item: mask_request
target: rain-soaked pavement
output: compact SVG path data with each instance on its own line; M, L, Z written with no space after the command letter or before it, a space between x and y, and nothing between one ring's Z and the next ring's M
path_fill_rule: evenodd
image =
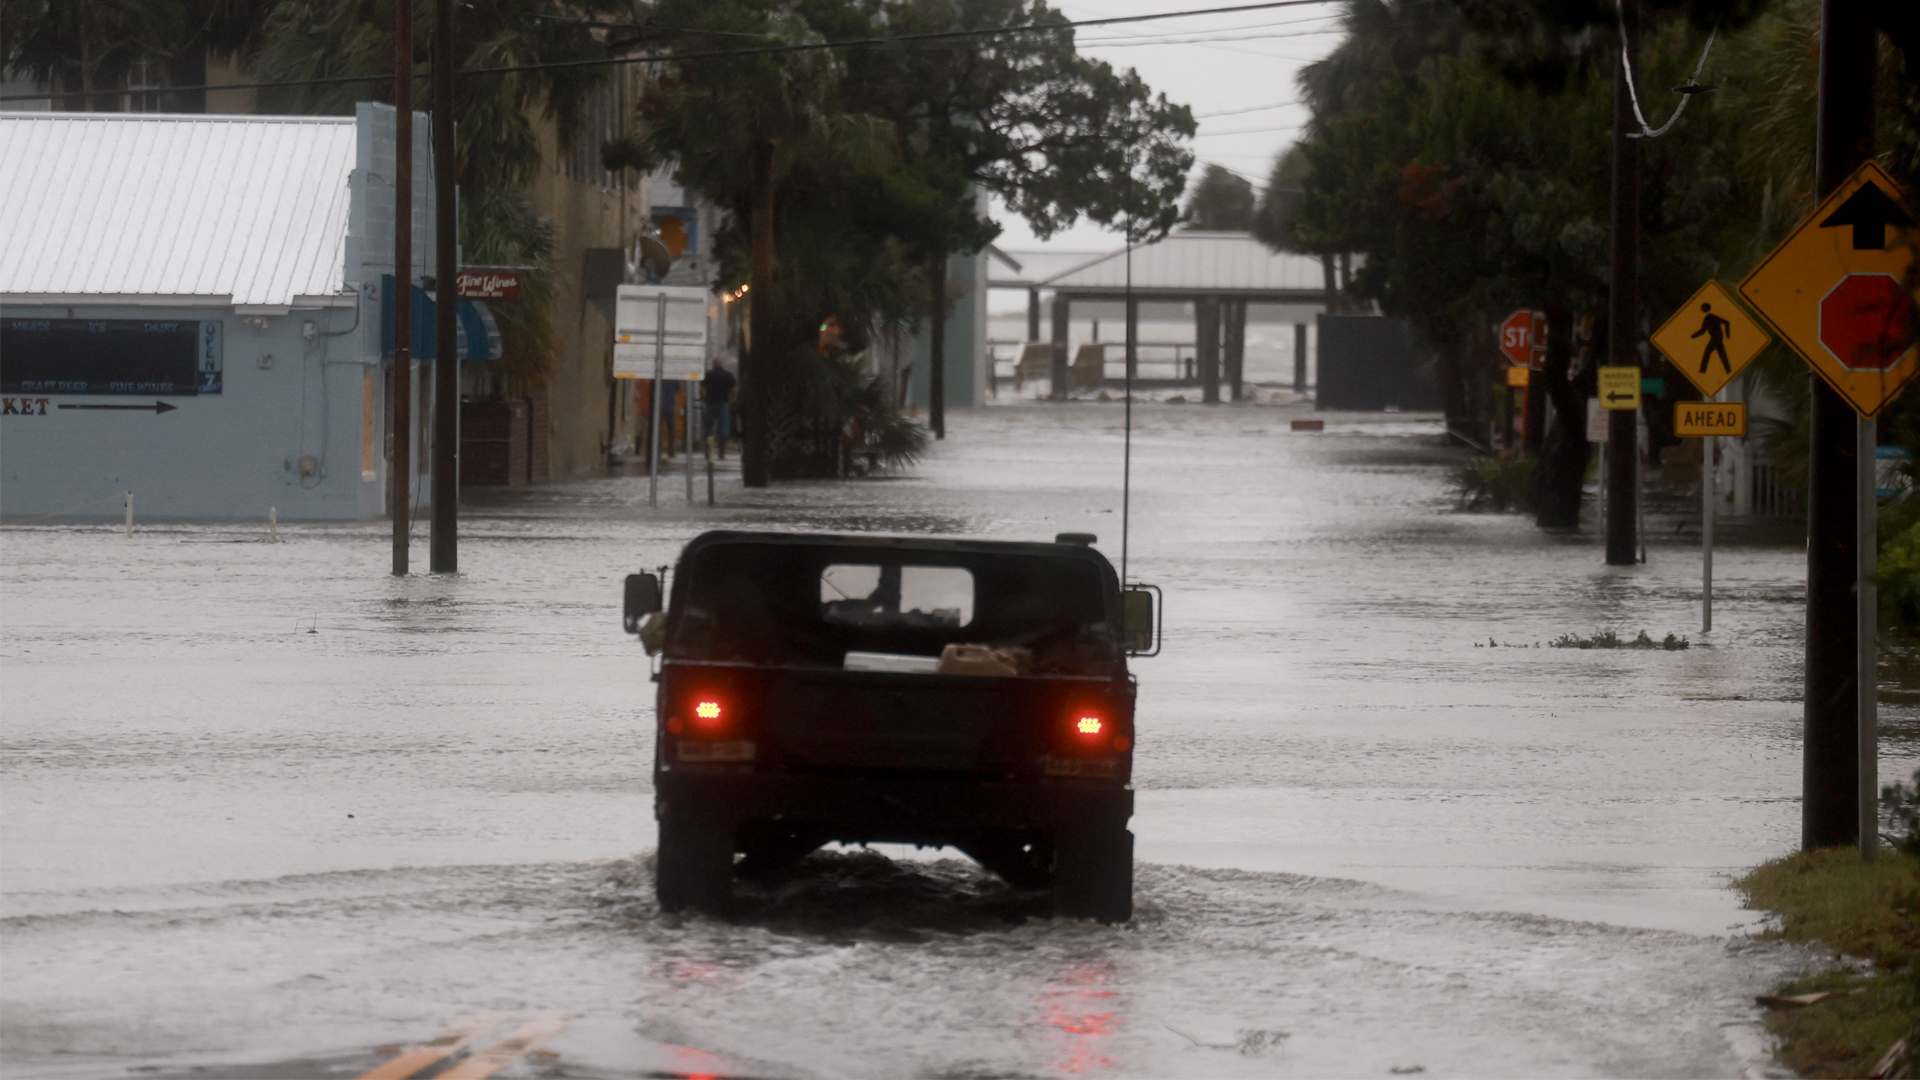
M259 543L266 525L18 526L1 530L0 755L0 1073L9 1076L352 1076L462 1020L498 1016L482 1047L530 1020L568 1016L567 1027L501 1076L1441 1076L1731 1076L1771 1070L1750 998L1809 956L1754 939L1727 877L1796 843L1802 557L1787 546L1728 546L1719 553L1714 634L1698 635L1698 549L1656 540L1647 567L1606 569L1592 537L1545 537L1522 518L1451 513L1435 424L1415 417L1336 417L1320 435L1288 431L1293 408L1144 405L1136 414L1131 574L1166 589L1166 653L1140 662L1137 919L1121 929L1058 920L959 859L889 848L821 854L728 920L660 915L651 898L650 687L646 657L618 628L619 577L672 560L684 540L712 525L1039 537L1088 530L1119 556L1120 407L1087 405L1000 407L955 415L949 440L907 479L745 490L723 478L718 508L688 507L677 475L649 512L642 477L573 481L483 496L465 510L459 579L390 579L384 524L282 527L283 544ZM1573 651L1531 645L1601 628L1694 638L1686 652ZM1916 710L1888 705L1882 775L1914 767Z

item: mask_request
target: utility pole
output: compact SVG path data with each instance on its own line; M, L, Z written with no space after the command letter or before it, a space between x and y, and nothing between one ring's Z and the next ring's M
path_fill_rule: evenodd
M392 524L392 575L408 575L412 469L410 450L412 415L411 301L412 297L412 112L413 44L411 0L396 0L395 158L394 179L394 335L393 388L389 429L393 443L389 488Z
M1628 136L1639 132L1632 105L1628 68L1637 51L1638 27L1636 5L1630 0L1620 0L1623 30L1614 86L1611 197L1611 273L1608 353L1610 366L1638 367L1639 140ZM1637 563L1637 410L1620 410L1609 413L1605 522L1606 564L1629 565ZM1563 423L1578 426L1580 417L1563 417Z
M457 573L459 360L457 352L458 254L456 208L457 162L454 141L454 69L452 40L453 0L436 0L432 48L433 98L431 135L435 177L436 267L436 341L434 367L430 564L432 573Z
M1861 708L1873 679L1866 657L1873 648L1871 614L1861 609L1867 597L1856 594L1863 554L1871 554L1872 534L1867 524L1876 510L1871 490L1862 492L1862 445L1871 446L1874 421L1857 416L1845 398L1818 376L1811 376L1806 649L1805 665L1802 842L1803 849L1868 843L1861 826L1870 816L1876 796L1864 782L1862 727L1872 713ZM1823 0L1820 30L1815 181L1817 198L1826 196L1872 154L1877 48L1872 6L1862 0Z
M752 236L749 290L749 346L739 379L743 422L741 461L743 486L758 489L768 486L771 466L770 423L771 396L786 391L785 379L774 385L776 363L772 338L772 273L774 141L757 139L753 148L754 196L750 220ZM656 384L653 392L657 398L661 388Z

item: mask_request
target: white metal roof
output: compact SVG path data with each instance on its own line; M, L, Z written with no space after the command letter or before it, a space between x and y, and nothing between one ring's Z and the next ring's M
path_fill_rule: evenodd
M353 118L0 112L0 266L0 300L13 303L135 302L200 303L286 309L302 298L329 298L342 288L350 174L355 164L355 123Z
M1104 253L1099 251L1014 250L1002 251L989 247L1003 257L989 260L989 284L994 287L1030 287L1066 271L1104 257ZM1009 265L1008 261L1019 263L1017 267Z
M1175 232L1161 240L1133 247L1131 275L1134 290L1193 293L1276 292L1321 293L1325 290L1323 267L1317 256L1274 251L1245 232ZM1124 249L1094 258L1040 282L1040 287L1072 291L1119 290L1127 285L1127 262Z

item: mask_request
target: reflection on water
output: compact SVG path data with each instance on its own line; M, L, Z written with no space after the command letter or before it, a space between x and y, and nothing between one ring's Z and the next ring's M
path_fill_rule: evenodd
M1045 1073L1074 1075L1120 1068L1110 1051L1111 1041L1121 1025L1117 1011L1119 995L1111 987L1116 980L1114 963L1107 962L1075 967L1037 997L1042 1021L1055 1032L1044 1069Z

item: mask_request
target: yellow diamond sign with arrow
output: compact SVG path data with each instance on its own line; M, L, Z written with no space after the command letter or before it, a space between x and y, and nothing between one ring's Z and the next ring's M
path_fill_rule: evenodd
M1893 180L1871 161L1863 165L1826 199L1739 284L1740 295L1864 417L1876 414L1920 367L1920 349L1914 342L1920 307L1906 281L1920 241L1915 212Z
M1716 282L1709 281L1652 335L1651 342L1707 399L1716 394L1772 341L1772 337Z

